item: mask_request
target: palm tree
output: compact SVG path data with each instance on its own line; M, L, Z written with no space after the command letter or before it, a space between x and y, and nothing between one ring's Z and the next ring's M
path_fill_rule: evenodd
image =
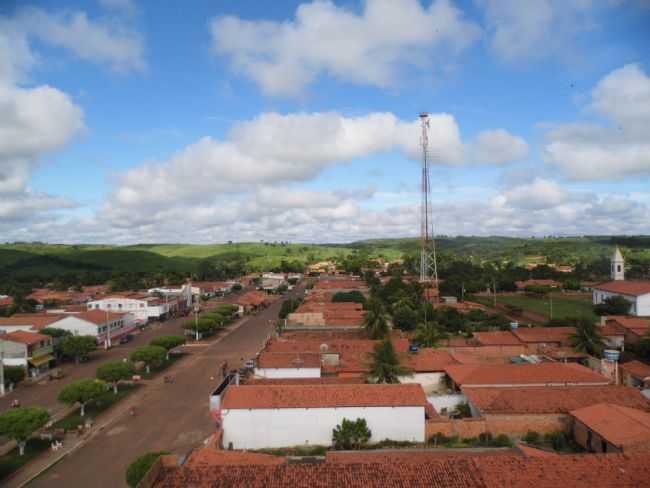
M577 351L586 353L595 356L600 356L601 352L606 347L602 337L599 332L595 323L587 319L581 319L576 325L576 332L570 336L572 345Z
M448 337L447 333L442 330L437 322L433 321L431 321L424 323L420 323L417 328L415 339L416 343L423 347L438 347L441 340L445 339Z
M372 339L381 339L387 335L389 330L388 318L382 302L375 298L371 298L367 303L367 308L364 320L364 327L368 335Z
M399 376L411 376L413 371L400 365L399 359L392 343L387 337L380 343L376 345L371 357L372 361L370 367L370 371L369 376L377 383L399 383Z

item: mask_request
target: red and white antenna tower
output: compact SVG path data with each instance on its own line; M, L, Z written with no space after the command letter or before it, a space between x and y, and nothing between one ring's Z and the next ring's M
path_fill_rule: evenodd
M421 246L420 263L420 281L424 283L429 283L433 282L436 289L438 288L437 262L432 214L430 191L429 156L428 140L429 120L429 114L425 112L420 113L421 127L422 167L420 225Z

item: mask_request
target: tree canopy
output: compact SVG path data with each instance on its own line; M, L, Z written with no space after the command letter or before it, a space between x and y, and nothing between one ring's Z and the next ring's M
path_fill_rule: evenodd
M74 359L78 363L81 357L85 356L97 349L97 342L95 337L91 336L66 336L60 342L59 347L63 355Z
M580 320L576 323L576 331L570 338L572 345L577 351L586 353L595 356L600 357L605 346L603 339L597 327L593 321L586 319Z
M388 318L383 304L378 299L372 298L367 303L366 314L364 320L364 327L368 335L372 339L380 339L384 337L388 334L389 330Z
M347 450L352 449L359 449L364 445L368 443L372 435L371 430L368 428L366 420L362 418L358 418L355 420L349 420L344 418L341 424L339 424L333 429L332 436L332 441L335 449L343 449Z
M604 299L601 303L594 306L595 313L600 316L615 315L624 315L628 314L631 306L631 302L620 296L613 296Z
M151 366L157 366L162 364L167 356L167 350L163 347L155 345L150 345L148 346L143 346L139 348L131 354L131 360L135 362L144 362L147 372L149 374Z
M159 451L157 452L150 452L139 457L128 466L126 473L126 480L129 487L134 488L139 484L156 460L163 455L170 454L166 451Z
M30 407L23 407L7 410L0 415L0 434L16 441L19 448L19 454L23 456L26 443L33 433L45 425L49 421L50 415L45 407L35 406Z
M59 394L58 400L69 405L80 404L80 415L85 416L85 406L90 402L94 401L106 391L106 384L104 381L96 379L82 379L69 384L64 387Z
M371 380L377 383L399 383L399 376L410 376L412 371L400 365L399 358L390 339L387 338L375 346L374 350L371 354L371 362L369 376Z
M117 386L119 381L130 379L134 372L133 364L129 362L119 361L113 361L105 364L97 368L96 375L98 379L112 384L114 394L117 394Z

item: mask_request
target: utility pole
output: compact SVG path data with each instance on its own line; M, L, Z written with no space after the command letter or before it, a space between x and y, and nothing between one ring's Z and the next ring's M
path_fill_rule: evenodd
M199 310L200 308L198 304L195 304L194 308L195 320L195 333L196 331L195 340L198 341L199 339L198 318Z
M4 349L3 342L0 338L0 397L3 397L5 394L4 367Z
M492 286L493 292L493 303L495 309L497 304L496 297L496 285L494 277L492 280L493 288Z

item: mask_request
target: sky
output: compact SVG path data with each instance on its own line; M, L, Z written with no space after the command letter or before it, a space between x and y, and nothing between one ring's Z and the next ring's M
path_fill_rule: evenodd
M330 0L260 2L256 0L165 1L125 0L0 1L0 242L37 241L60 243L214 243L232 241L346 242L361 239L418 236L421 162L419 113L428 111L433 221L436 234L530 236L604 234L650 234L650 0Z

